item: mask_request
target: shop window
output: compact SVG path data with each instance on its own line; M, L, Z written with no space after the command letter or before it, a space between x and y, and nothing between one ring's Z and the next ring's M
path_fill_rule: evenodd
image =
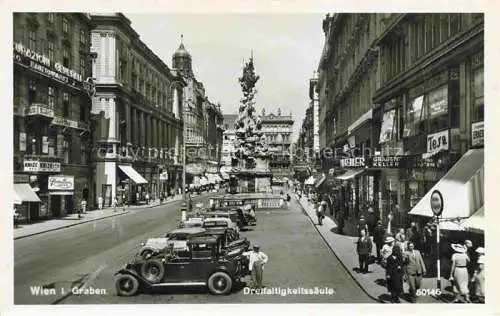
M474 71L473 76L473 96L472 117L472 122L478 122L484 120L484 68L482 67Z
M438 131L448 127L448 88L446 84L426 94L413 99L408 106L407 109L404 122L404 137L413 136L420 134L430 133Z
M31 79L30 78L29 83L28 101L30 105L34 103L36 103L37 93L36 95L37 87L37 83L35 80Z
M63 101L62 105L63 107L62 116L66 118L68 118L70 115L70 97L68 92L63 92Z
M48 102L49 108L53 109L55 104L55 92L54 87L50 86L48 86Z
M407 107L404 124L405 126L404 135L405 137L412 136L423 133L422 129L424 118L423 114L424 96L422 95L412 100Z

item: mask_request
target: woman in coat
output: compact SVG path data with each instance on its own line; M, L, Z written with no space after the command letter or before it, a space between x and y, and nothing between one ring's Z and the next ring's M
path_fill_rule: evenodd
M399 297L403 294L403 282L404 272L403 267L404 263L403 254L399 247L394 247L391 255L387 258L386 271L386 277L388 290L391 294L392 302L395 303L400 303Z

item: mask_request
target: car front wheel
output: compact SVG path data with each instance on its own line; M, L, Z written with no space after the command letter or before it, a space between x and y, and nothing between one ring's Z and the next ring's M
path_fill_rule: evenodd
M227 294L231 291L232 285L232 280L230 276L225 272L216 272L211 275L208 280L208 287L210 292L215 295L223 295Z
M122 274L117 277L115 281L116 290L118 296L132 296L136 294L138 290L139 286L139 284L138 280L134 277L130 275L124 274Z
M160 260L156 259L150 259L143 263L141 267L141 276L153 284L158 283L162 280L165 273L165 269L162 262Z

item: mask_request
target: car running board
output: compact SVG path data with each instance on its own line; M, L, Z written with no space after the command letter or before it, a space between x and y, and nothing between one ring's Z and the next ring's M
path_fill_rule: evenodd
M205 286L208 284L205 282L182 282L178 283L161 283L153 284L153 287L172 286Z

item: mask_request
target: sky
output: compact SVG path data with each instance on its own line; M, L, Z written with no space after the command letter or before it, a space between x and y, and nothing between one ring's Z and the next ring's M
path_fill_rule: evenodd
M295 121L293 140L297 138L309 101L309 80L317 69L324 42L322 27L323 14L166 14L149 14L125 13L143 42L170 67L172 66L172 55L179 46L182 34L185 47L192 57L193 71L197 80L203 82L208 99L214 103L220 102L224 114L236 113L242 94L238 79L242 75L243 62L248 60L253 52L255 71L261 77L256 86L258 92L255 99L258 114L264 106L267 113L274 112L280 107L283 114L292 114Z

